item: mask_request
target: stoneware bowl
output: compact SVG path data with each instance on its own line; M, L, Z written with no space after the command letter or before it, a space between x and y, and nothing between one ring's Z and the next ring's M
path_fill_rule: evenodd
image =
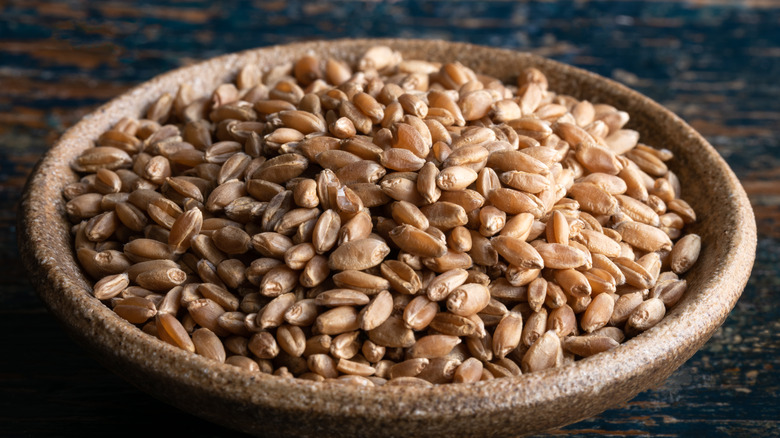
M36 167L26 189L20 215L20 246L29 274L45 304L82 346L110 369L144 391L183 410L230 428L264 436L516 436L566 425L594 415L634 397L637 393L660 384L708 340L734 307L748 279L755 256L756 234L755 221L748 199L734 174L712 146L685 122L649 98L601 76L526 53L450 42L413 40L342 40L304 43L258 49L220 57L159 76L110 101L67 131ZM691 229L703 238L702 256L687 276L689 286L686 296L657 326L614 349L565 367L516 377L469 384L440 385L432 388L398 387L365 388L252 374L170 346L132 326L90 295L90 284L76 264L61 192L64 185L78 179L68 164L122 116L139 116L155 97L165 92L175 93L179 84L187 81L206 90L233 78L240 67L248 63L270 66L293 60L310 51L354 62L369 46L383 43L401 51L405 58L460 62L476 70L511 82L524 67L535 66L547 74L552 89L581 98L613 104L631 114L630 127L639 131L645 143L670 149L676 154L671 166L682 182L683 196L697 210L699 221Z

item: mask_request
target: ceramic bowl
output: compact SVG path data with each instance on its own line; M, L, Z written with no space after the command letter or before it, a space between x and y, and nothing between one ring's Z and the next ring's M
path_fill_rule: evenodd
M684 121L654 101L622 85L589 72L526 53L451 42L391 39L322 41L263 48L220 57L163 74L108 102L67 131L37 166L28 183L20 213L20 247L28 272L48 310L65 325L71 336L109 368L145 392L188 412L236 430L264 436L513 436L542 431L579 421L626 401L642 391L660 384L708 340L734 307L748 279L755 256L756 234L755 221L748 199L733 172L710 144ZM148 335L119 317L89 294L90 285L75 261L61 193L63 186L78 179L68 164L122 116L139 116L156 96L177 90L184 81L206 90L233 78L240 67L248 63L269 66L291 61L310 51L354 62L370 45L386 44L402 52L404 57L441 61L459 61L475 70L509 81L525 67L534 66L546 73L553 90L618 107L631 115L630 127L639 131L644 142L670 149L676 154L671 166L682 182L683 196L696 210L699 220L691 229L704 239L700 260L688 274L688 294L657 326L611 350L565 367L521 376L469 384L440 385L432 388L400 387L363 388L254 374L180 350Z

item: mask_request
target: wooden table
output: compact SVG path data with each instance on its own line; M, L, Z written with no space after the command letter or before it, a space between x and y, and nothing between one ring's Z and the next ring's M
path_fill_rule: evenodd
M104 1L0 0L0 224L6 232L0 233L0 330L3 348L0 357L0 436L93 436L109 431L140 436L169 426L187 437L224 436L229 432L157 401L103 368L67 338L36 297L18 258L15 233L16 206L24 183L34 164L64 130L92 109L132 86L170 69L219 54L266 45L312 39L350 37L405 37L449 39L525 50L583 67L631 86L671 108L706 136L740 177L753 203L759 227L758 255L752 277L733 313L711 341L662 385L596 417L552 433L585 436L617 435L708 436L780 436L780 305L780 144L777 133L780 115L780 3L757 0L734 6L725 0L673 2L645 1L589 2L568 1L521 4L501 1L419 2L404 0L394 2L212 1Z

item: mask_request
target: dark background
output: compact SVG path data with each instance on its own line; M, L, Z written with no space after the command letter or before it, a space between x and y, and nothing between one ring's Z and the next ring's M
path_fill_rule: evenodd
M664 383L603 414L551 433L584 436L780 436L780 313L778 309L780 242L780 1L548 1L544 2L462 1L329 2L277 1L16 1L0 1L0 319L0 436L38 436L157 435L168 428L188 437L225 436L231 432L176 410L150 397L96 363L63 333L35 295L18 258L15 219L20 192L32 167L64 130L90 111L130 87L170 69L228 52L294 41L351 37L399 37L448 39L529 51L587 69L621 82L661 102L701 132L723 156L741 180L755 208L759 232L757 261L745 292L725 324L699 352Z

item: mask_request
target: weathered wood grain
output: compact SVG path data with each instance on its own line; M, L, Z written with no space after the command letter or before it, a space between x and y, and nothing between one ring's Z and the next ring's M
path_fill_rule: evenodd
M16 207L24 181L38 159L64 130L97 106L134 85L173 68L224 53L261 46L309 39L355 37L408 37L449 39L525 50L579 66L617 80L657 100L684 118L710 140L739 176L754 205L759 229L759 248L754 273L736 309L710 342L661 386L599 416L551 433L581 436L780 436L780 307L776 303L780 287L780 81L780 3L770 0L731 2L726 0L581 2L436 1L352 2L301 1L170 1L0 0L0 230L0 279L0 335L5 348L0 363L0 436L95 436L111 429L135 435L150 434L164 417L183 436L224 436L229 432L160 403L101 367L66 337L35 296L18 260L15 233Z

